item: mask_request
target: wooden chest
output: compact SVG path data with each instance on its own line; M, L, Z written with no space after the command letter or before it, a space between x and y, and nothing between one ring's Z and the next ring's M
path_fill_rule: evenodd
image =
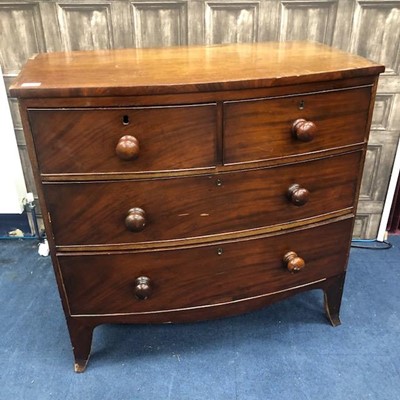
M55 272L73 346L76 372L84 371L89 356L94 326L105 323L153 323L182 322L221 317L249 311L306 290L318 288L324 290L327 315L333 325L340 324L339 312L358 194L378 76L385 68L369 61L322 45L303 42L289 42L158 49L133 49L106 51L41 54L27 63L11 89L11 94L19 98L25 133L33 165Z

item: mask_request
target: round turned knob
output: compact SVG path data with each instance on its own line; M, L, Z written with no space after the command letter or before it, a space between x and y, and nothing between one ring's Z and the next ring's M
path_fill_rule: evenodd
M309 199L310 194L308 190L304 188L303 188L298 184L293 184L288 188L287 192L287 196L291 203L296 206L301 206L307 203Z
M314 137L317 131L317 127L313 122L305 120L306 119L298 119L293 123L292 128L292 132L295 138L303 142L306 142L311 141Z
M146 225L146 214L144 210L140 208L136 207L135 208L131 208L128 212L128 214L125 219L125 224L128 229L129 230L133 232L139 232L143 230Z
M137 139L133 136L129 135L125 135L120 138L116 147L115 151L118 157L122 160L132 160L137 158L139 154L139 143Z
M283 260L287 269L291 272L297 272L301 270L305 267L305 261L301 258L293 251L289 251L284 255Z
M135 286L134 290L136 297L140 300L144 300L148 298L151 294L152 290L151 283L151 279L145 276L141 276L135 279Z

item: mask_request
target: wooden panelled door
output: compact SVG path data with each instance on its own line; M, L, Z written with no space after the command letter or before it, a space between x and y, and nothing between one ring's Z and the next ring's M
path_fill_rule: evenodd
M189 44L211 44L237 42L251 42L277 40L309 40L321 42L371 59L386 65L386 72L381 75L376 102L354 234L355 237L376 238L400 130L400 0L275 0L245 1L165 0L109 1L99 0L29 1L0 1L0 59L7 88L18 73L24 62L35 53L42 52L139 47L179 46ZM16 135L28 189L35 192L33 178L24 140L16 99L8 98L14 120Z

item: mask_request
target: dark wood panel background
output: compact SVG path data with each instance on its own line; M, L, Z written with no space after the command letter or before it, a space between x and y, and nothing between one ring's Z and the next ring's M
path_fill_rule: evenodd
M354 235L358 237L373 238L377 232L400 131L400 103L400 0L298 0L220 1L189 0L185 1L142 1L69 0L65 1L6 1L0 0L0 59L7 88L25 61L35 53L65 50L85 50L111 48L176 46L191 44L204 44L298 39L319 41L366 57L386 65L386 72L381 76L376 103ZM15 125L15 130L28 189L35 192L33 179L15 99L10 97L9 101Z

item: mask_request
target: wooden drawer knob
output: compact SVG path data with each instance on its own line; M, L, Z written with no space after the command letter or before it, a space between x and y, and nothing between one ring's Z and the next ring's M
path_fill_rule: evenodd
M293 251L289 251L284 255L283 260L287 269L291 272L297 272L301 270L305 267L305 261L300 257Z
M301 206L307 203L309 199L310 194L308 190L302 187L298 184L293 184L288 188L287 192L287 196L291 203L296 206Z
M129 230L133 232L139 232L143 230L145 228L146 224L146 214L144 210L140 208L136 207L135 208L131 208L128 212L128 214L125 219L125 224L128 229Z
M151 294L152 290L151 283L151 279L145 276L141 276L135 279L135 286L134 290L136 297L140 300L144 300L148 298Z
M293 123L292 128L292 132L295 138L303 142L307 142L311 141L314 137L317 131L317 128L314 122L308 121L304 119L298 119Z
M139 154L139 143L137 139L133 136L129 135L125 135L120 138L116 147L115 151L118 157L122 160L132 160L137 158Z

